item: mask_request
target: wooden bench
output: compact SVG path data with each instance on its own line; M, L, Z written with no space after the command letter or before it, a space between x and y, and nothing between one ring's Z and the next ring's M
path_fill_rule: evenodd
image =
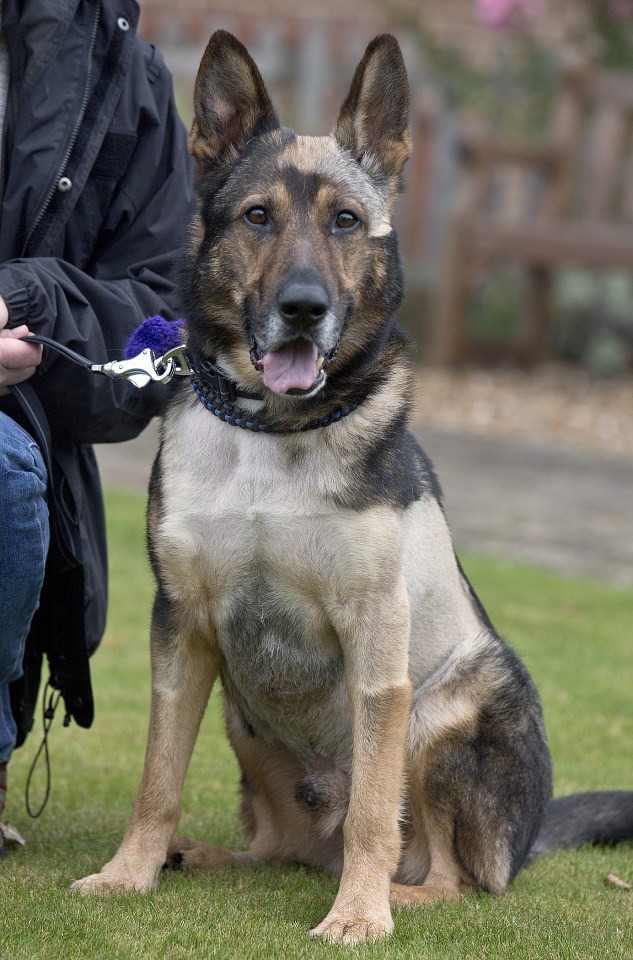
M560 88L554 105L548 142L538 146L486 141L482 136L464 143L464 181L451 216L438 279L432 359L441 365L495 358L496 353L530 365L548 356L551 327L551 291L553 270L565 266L605 269L623 268L633 271L633 72L594 70L576 61L561 71ZM527 285L510 347L475 342L469 329L469 307L478 282L498 266L514 262L525 268Z

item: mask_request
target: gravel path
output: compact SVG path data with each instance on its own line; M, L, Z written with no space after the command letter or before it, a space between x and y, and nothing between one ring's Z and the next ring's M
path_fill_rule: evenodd
M432 368L422 369L419 381L418 420L436 430L467 432L482 436L528 440L539 443L554 443L567 447L633 457L633 375L612 380L595 378L579 369L552 364L533 371L467 369L463 371L445 371Z

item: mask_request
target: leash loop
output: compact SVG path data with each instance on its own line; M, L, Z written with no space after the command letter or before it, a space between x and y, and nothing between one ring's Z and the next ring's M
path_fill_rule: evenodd
M43 737L29 770L25 790L25 800L27 812L32 819L36 819L40 817L48 802L51 788L51 768L48 738L49 733L61 695L61 691L54 690L48 680L44 690L42 705ZM44 753L45 771L46 776L44 796L38 808L34 810L31 801L31 789L32 781L40 756ZM65 717L64 726L68 725Z

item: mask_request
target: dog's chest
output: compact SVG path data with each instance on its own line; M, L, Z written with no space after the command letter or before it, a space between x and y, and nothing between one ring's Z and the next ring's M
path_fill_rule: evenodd
M187 611L187 619L200 630L213 632L221 651L222 677L225 689L247 723L259 733L292 741L295 750L347 751L349 746L341 732L349 727L334 717L347 714L342 654L330 614L341 601L365 538L354 527L354 516L342 518L323 492L323 470L313 471L309 449L291 452L277 437L245 435L229 426L211 424L212 446L197 417L190 417L187 431L168 431L163 451L163 517L156 539L161 575L170 595ZM183 434L189 437L185 450Z

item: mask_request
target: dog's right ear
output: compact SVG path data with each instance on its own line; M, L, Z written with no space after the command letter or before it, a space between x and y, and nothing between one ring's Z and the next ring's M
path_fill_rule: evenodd
M211 36L199 67L194 92L194 118L188 141L189 151L199 164L216 163L229 155L233 160L254 134L279 126L278 119L258 69L245 47L231 34L225 31L217 31Z

